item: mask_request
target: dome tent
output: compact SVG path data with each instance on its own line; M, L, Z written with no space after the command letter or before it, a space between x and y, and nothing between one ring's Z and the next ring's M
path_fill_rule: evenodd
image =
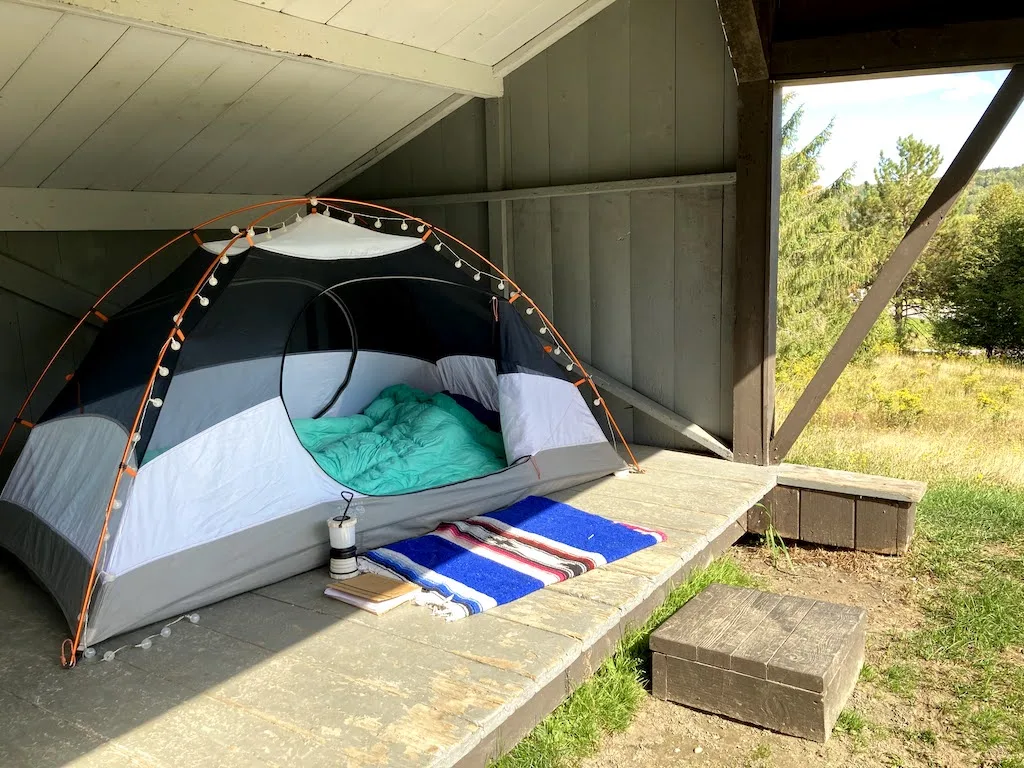
M439 521L458 519L504 507L527 495L548 493L626 468L594 417L604 403L545 317L506 276L481 272L449 245L455 240L413 217L397 217L405 234L391 234L356 223L356 214L319 200L321 210L264 236L250 228L228 241L202 244L180 267L136 301L107 320L87 356L33 429L0 497L0 545L15 554L51 592L74 630L76 651L115 635L325 564L328 550L324 520L338 512L343 493L353 492L360 551L430 531ZM299 440L291 420L356 415L384 388L397 383L468 398L499 415L507 466L491 474L408 494L374 497L346 487L324 472Z

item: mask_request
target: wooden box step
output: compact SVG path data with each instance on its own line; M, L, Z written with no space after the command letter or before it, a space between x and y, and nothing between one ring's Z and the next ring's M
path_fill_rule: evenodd
M794 736L825 742L857 680L863 661L867 613L862 608L715 584L708 587L679 610L651 635L653 694L659 698Z

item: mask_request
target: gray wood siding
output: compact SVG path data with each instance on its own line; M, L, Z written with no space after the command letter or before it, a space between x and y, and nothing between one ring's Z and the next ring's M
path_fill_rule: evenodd
M178 233L158 232L0 232L0 441L30 389L60 343L93 301L147 254ZM127 304L165 276L196 246L190 237L154 258L124 283L102 308L109 313ZM96 335L96 329L90 325L83 327L41 384L26 413L27 420L37 420L64 383L64 377L78 366ZM0 485L4 482L28 432L18 428L12 444L0 459Z
M579 355L607 373L726 440L732 431L732 305L735 199L731 186L681 190L622 193L509 202L510 265L514 277L546 312ZM620 0L506 78L506 188L607 181L734 170L736 161L736 87L714 0ZM486 190L486 133L483 102L476 99L382 161L341 190L364 200ZM414 211L487 252L486 204L440 206ZM610 397L609 403L626 436L640 443L693 448L684 437Z

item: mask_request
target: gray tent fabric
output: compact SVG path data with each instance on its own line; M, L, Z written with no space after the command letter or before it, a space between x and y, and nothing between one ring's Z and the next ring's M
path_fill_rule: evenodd
M268 243L238 244L219 261L220 244L206 245L145 296L109 319L82 363L31 433L0 497L0 546L12 552L53 595L74 632L89 585L94 582L77 651L115 635L326 564L329 549L326 522L351 493L360 552L430 531L439 523L502 508L528 495L549 493L626 468L596 419L602 401L582 394L579 377L546 328L495 289L416 237L391 236L314 213ZM396 384L468 397L499 418L508 466L488 475L411 493L373 497L348 488L324 472L299 440L291 420L359 414L383 388ZM189 293L214 260L218 265L199 303ZM184 315L174 314L181 301L190 309Z

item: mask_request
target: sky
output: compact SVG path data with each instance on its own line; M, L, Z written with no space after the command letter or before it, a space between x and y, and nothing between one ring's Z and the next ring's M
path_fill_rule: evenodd
M854 183L873 180L872 172L882 151L894 157L897 137L910 134L931 144L939 144L944 160L943 170L962 145L1006 75L1004 71L945 74L865 80L786 88L784 92L795 94L791 105L803 104L804 113L799 132L799 142L804 145L834 118L832 139L822 153L821 183L830 183L847 168L854 166ZM982 168L1024 165L1024 109L1020 109L983 164Z

